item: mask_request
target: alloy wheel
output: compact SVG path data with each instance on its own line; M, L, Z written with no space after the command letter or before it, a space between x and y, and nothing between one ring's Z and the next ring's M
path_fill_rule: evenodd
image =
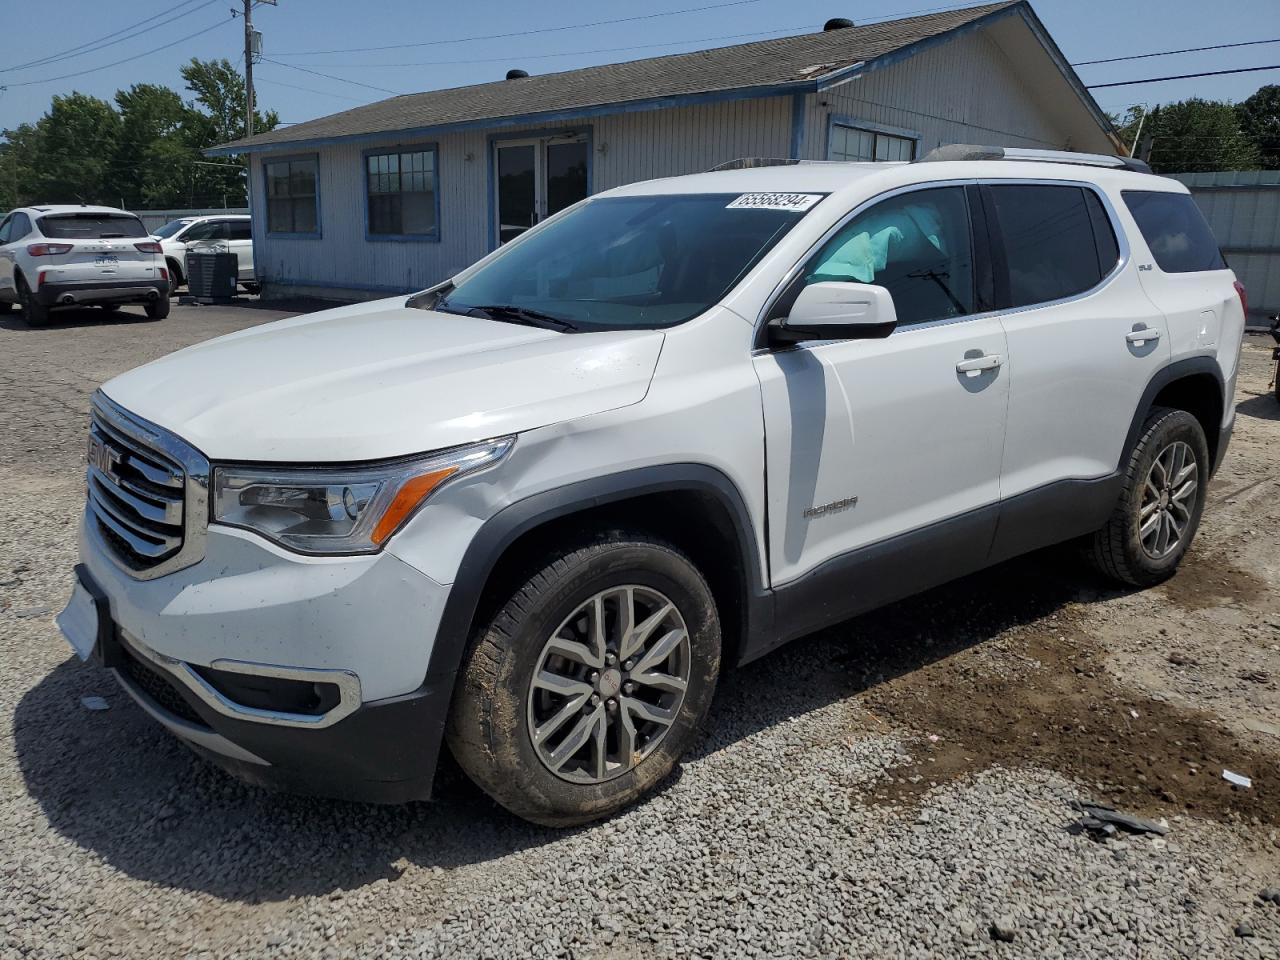
M576 783L601 783L628 772L650 755L670 730L684 701L691 670L690 636L684 620L674 603L657 589L638 585L622 585L599 592L577 607L546 640L536 666L527 697L528 725L535 750L542 763L558 777Z
M1176 441L1163 449L1153 462L1145 481L1138 520L1139 538L1147 555L1155 560L1162 560L1179 548L1190 525L1196 501L1199 472L1194 452L1186 442Z

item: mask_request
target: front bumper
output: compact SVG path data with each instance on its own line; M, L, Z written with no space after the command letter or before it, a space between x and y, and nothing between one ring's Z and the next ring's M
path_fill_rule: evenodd
M70 283L43 283L33 294L38 303L47 306L112 303L134 303L156 301L169 296L170 286L168 281L157 278L145 280L128 280Z
M102 628L95 634L94 655L146 712L198 752L246 780L280 789L375 802L400 802L429 796L453 685L453 676L427 676L430 651L448 590L389 554L344 558L304 558L282 551L243 531L210 526L203 561L153 580L136 580L115 564L90 516L81 524L81 579L91 585ZM315 693L303 707L299 697Z

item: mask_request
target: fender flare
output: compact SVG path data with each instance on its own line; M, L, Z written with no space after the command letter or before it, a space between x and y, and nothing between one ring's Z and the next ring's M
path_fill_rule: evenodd
M1217 384L1224 411L1227 402L1225 385L1220 368L1214 357L1205 355L1175 361L1159 369L1148 382L1139 401L1117 464L1117 471L1123 473L1130 452L1140 437L1142 428L1159 392L1171 383L1190 376L1209 374ZM1214 425L1221 433L1221 423ZM1221 453L1220 442L1216 452Z
M732 522L746 579L744 586L744 624L750 636L771 623L772 595L762 582L760 556L750 512L736 484L722 471L704 464L680 463L639 468L588 479L554 488L514 502L483 523L468 545L445 603L428 664L427 679L437 681L456 675L470 638L472 624L487 581L506 550L523 535L544 524L592 508L657 493L694 492L709 495L724 507Z

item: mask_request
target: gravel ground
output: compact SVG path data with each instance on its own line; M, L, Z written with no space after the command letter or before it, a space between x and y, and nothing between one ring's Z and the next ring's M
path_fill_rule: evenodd
M512 819L448 769L436 802L389 809L284 797L243 786L194 757L149 722L104 674L77 664L51 622L69 592L88 396L95 385L124 368L205 338L286 314L253 307L177 308L165 322L77 313L42 331L0 318L0 525L0 886L0 957L709 957L988 956L1037 958L1280 957L1280 906L1257 896L1280 881L1280 504L1280 405L1262 393L1269 371L1262 342L1247 345L1236 441L1217 480L1194 556L1171 583L1145 592L1114 591L1058 552L1013 563L795 643L726 679L704 741L657 797L599 826L557 833ZM1169 834L1098 842L1067 832L1078 797L1167 820ZM1223 766L1255 777L1252 791L1234 790L1220 779ZM104 696L106 712L85 710L81 697Z

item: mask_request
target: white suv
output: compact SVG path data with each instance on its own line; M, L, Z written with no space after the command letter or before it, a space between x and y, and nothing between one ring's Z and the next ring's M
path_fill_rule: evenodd
M1170 577L1195 535L1209 479L1228 445L1244 298L1185 187L1112 157L1000 158L743 168L625 186L578 203L425 293L287 319L195 346L111 380L94 398L78 585L59 623L81 657L96 656L150 715L203 754L254 782L392 802L427 796L442 740L477 784L515 813L545 824L581 823L616 810L662 781L696 737L722 668L761 656L791 638L1044 545L1086 537L1101 568L1124 583L1142 587Z
M148 318L161 319L168 315L170 282L158 242L149 237L139 217L121 209L81 205L44 205L15 209L0 222L0 314L20 305L26 324L36 327L47 322L52 307L96 305L111 311L127 303L144 304Z
M238 264L238 282L251 291L256 291L252 237L252 223L250 215L227 214L178 218L164 225L152 237L161 244L174 289L186 283L186 253L204 244L225 247L226 251L236 255Z

